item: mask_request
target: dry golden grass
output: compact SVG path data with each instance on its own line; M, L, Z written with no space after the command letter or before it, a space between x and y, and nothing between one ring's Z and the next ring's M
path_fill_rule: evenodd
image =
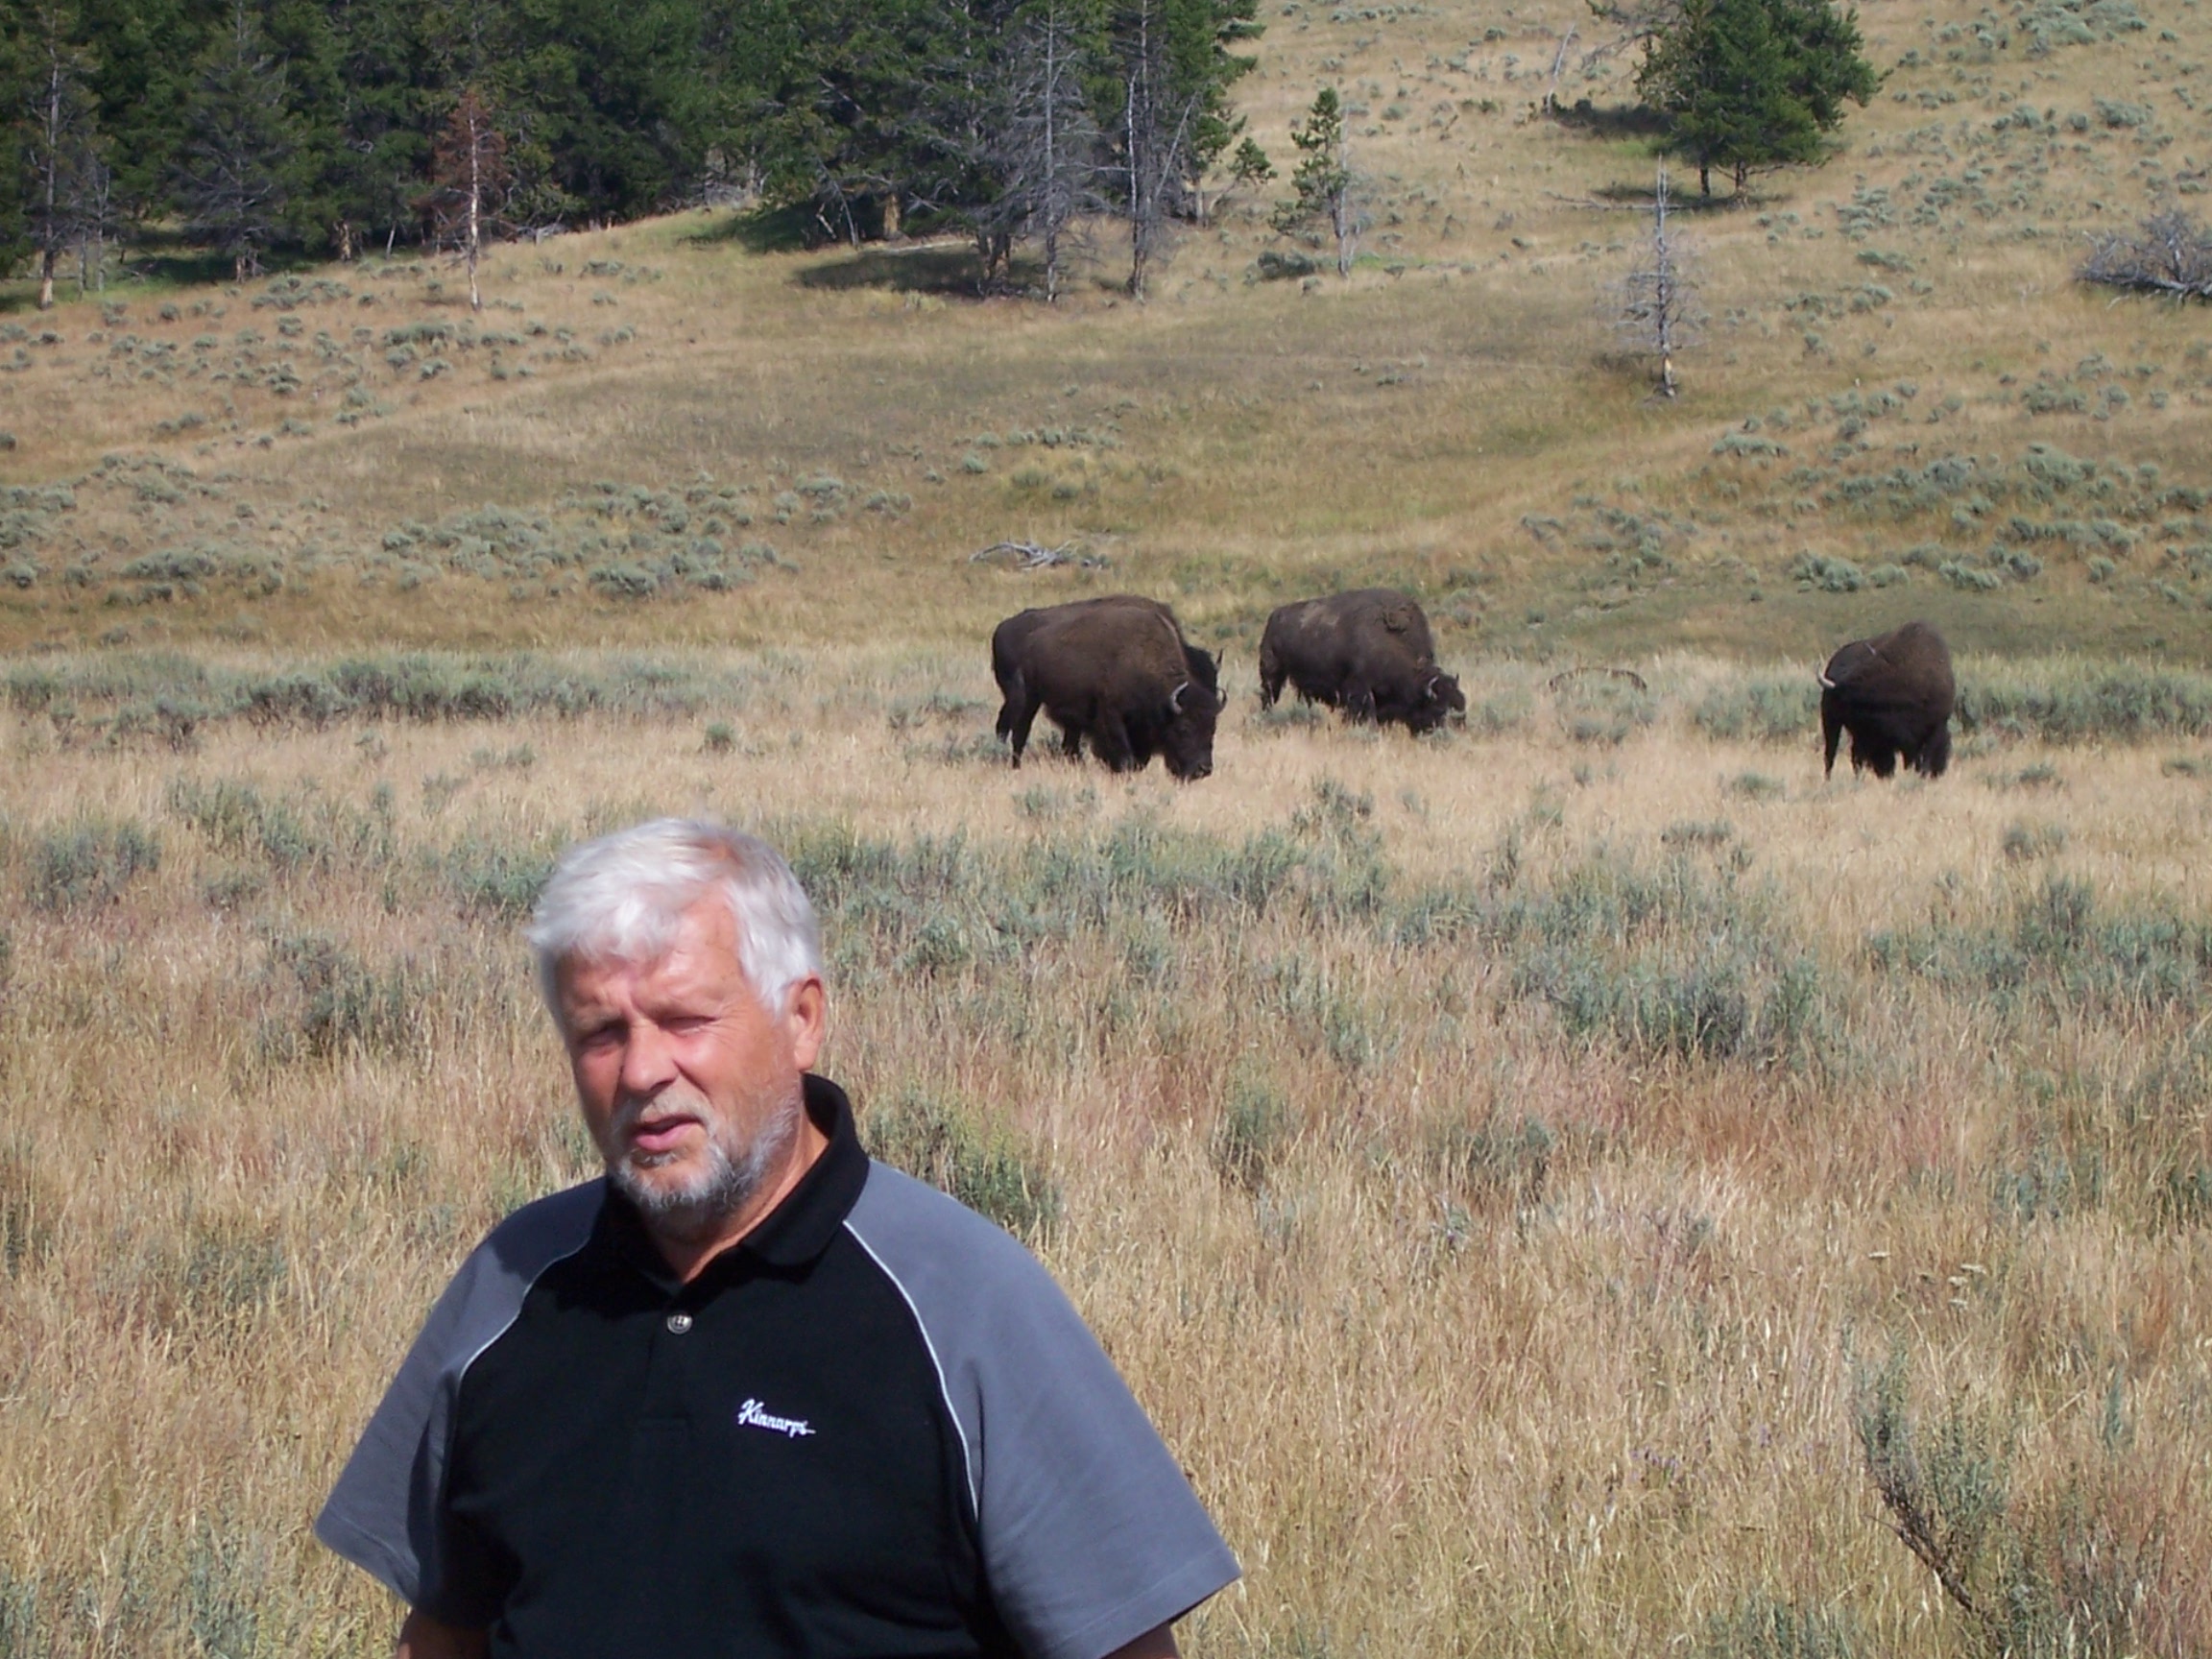
M1577 4L1322 8L1276 8L1239 100L1279 166L1316 84L1344 87L1376 220L1350 281L1252 282L1267 202L1233 198L1185 242L1145 307L1118 299L1110 230L1092 282L1056 308L962 297L957 247L757 253L703 214L499 252L467 347L449 275L407 261L301 274L337 289L154 292L0 317L1 428L0 629L11 706L0 717L0 1653L375 1653L393 1612L303 1527L407 1335L457 1257L508 1207L586 1171L511 908L565 839L661 810L716 812L786 835L822 884L837 982L832 1070L888 1135L918 1097L1057 1188L1059 1217L1037 1238L1185 1457L1249 1572L1190 1631L1199 1653L1922 1654L2209 1651L2212 1069L2203 981L2212 763L2199 738L2041 748L1982 722L1940 784L1821 782L1813 748L1709 738L1692 715L1764 662L1802 679L1838 640L1919 613L1951 635L1970 696L2026 685L2082 701L2104 658L2212 661L2205 521L2208 370L2198 315L2078 289L2080 239L2196 186L2212 139L2195 104L2212 36L2192 9L2038 58L2012 9L1985 45L1963 0L1863 17L1887 86L1826 169L1767 180L1746 208L1688 213L1712 322L1671 408L1613 361L1603 294L1627 267L1651 162L1641 142L1529 117ZM1195 788L991 756L985 632L1020 606L1113 587L1160 593L1228 661L1217 775ZM1270 605L1356 580L1414 585L1472 696L1474 734L1424 745L1250 713L1254 642ZM702 687L685 714L255 727L225 718L193 671L272 675L405 645L539 651L538 672ZM2016 1626L1963 1616L1887 1529L1853 1421L1894 1352L1928 1464L1963 1482L1977 1447L2009 1456L1972 1589L2030 1585ZM1759 1002L1788 981L1809 999L1741 1041L1673 1043L1621 1013L1620 997L1691 998L1700 972ZM664 565L704 530L743 562L722 592L669 577L652 599L610 598L596 570ZM123 855L66 836L88 823L157 834L161 860L108 904L56 895ZM1079 541L1112 569L1017 576L968 560L1000 538ZM1999 469L1931 497L1884 484L1865 512L1837 492L1948 456ZM1570 662L1634 662L1647 700L1548 690ZM1986 592L1971 582L2016 516L2052 534ZM2035 443L2098 467L2038 496L2018 470ZM514 558L479 547L488 504L544 525ZM1625 82L1570 60L1562 93L1615 107ZM1801 554L1853 562L1869 585L1832 589ZM2151 105L2150 126L2107 125L2112 97ZM1716 453L1726 432L1789 453Z
M2077 1624L2078 1650L2191 1654L2212 1640L2196 1566L2212 1547L2205 1279L2212 1190L2176 1210L2173 1178L2212 1179L2202 983L2145 1004L2070 998L2053 974L2118 963L2110 939L2027 963L2023 989L1876 967L1878 935L1920 927L1940 947L2007 940L2051 877L2088 883L2099 920L2149 914L2205 928L2212 802L2200 751L1972 746L1939 785L1821 781L1813 748L1705 740L1686 713L1733 671L1699 658L1650 662L1653 724L1583 744L1536 671L1501 667L1470 680L1473 703L1511 710L1500 734L1425 743L1253 716L1248 670L1234 670L1215 779L1190 788L1047 760L1004 772L968 655L872 646L757 661L744 701L675 718L205 730L192 749L83 742L43 715L7 717L6 1136L0 1138L0 1622L21 1653L376 1653L393 1610L306 1539L304 1523L443 1276L506 1208L588 1171L560 1065L489 870L648 811L705 811L772 828L812 871L830 923L835 1033L828 1063L883 1129L918 1092L1054 1185L1060 1208L1037 1241L1161 1422L1248 1569L1188 1633L1196 1653L1973 1653L1979 1636L1887 1531L1853 1428L1854 1382L1901 1351L1927 1447L1952 1400L1984 1413L2012 1461L2001 1539L2051 1584L2068 1540L2104 1548L2075 1592L2137 1598L2133 1626ZM1691 899L1660 915L1667 937L1721 966L1770 939L1818 965L1815 1047L1679 1053L1603 1026L1579 1036L1520 978L1553 947L1624 983L1640 937L1430 930L1437 894L1559 897L1576 869L1622 880L1680 862ZM52 906L56 836L86 821L141 827L161 852L113 902ZM1231 893L1273 831L1295 866L1264 906ZM1835 1646L1774 1647L1772 1619L1813 1621Z

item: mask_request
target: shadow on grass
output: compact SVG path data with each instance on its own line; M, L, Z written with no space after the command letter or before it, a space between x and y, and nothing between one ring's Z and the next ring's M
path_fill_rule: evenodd
M1641 105L1599 106L1584 97L1572 106L1555 105L1551 111L1551 119L1559 125L1607 137L1659 136L1667 131L1667 118L1663 113Z
M702 248L729 244L755 254L800 252L822 245L826 237L816 213L805 204L786 206L755 208L729 214L711 225L684 238L689 245Z
M977 298L982 294L980 269L976 253L971 245L939 243L901 248L870 247L838 263L813 266L798 274L797 281L805 287L843 292L869 289L946 297ZM1019 294L1043 284L1043 265L1017 259L998 292Z
M1708 198L1695 188L1695 169L1690 169L1692 188L1669 191L1670 212L1718 212L1745 208L1764 199L1750 188L1739 193L1731 189L1718 190ZM1591 193L1594 200L1648 209L1653 200L1652 188L1647 184L1616 183L1599 187Z
M56 281L56 301L65 303L83 301L127 301L150 289L162 291L233 284L235 267L229 254L190 246L172 231L157 227L145 230L120 246L116 261L108 267L107 286L79 292L73 257L65 263ZM261 258L259 275L247 278L248 286L289 273L322 268L329 262L326 255L302 249L268 250ZM36 310L38 287L35 279L0 281L0 316Z

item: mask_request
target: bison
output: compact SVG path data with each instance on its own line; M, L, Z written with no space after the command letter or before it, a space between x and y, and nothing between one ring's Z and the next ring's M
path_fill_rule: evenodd
M1064 617L1078 611L1105 608L1134 608L1164 616L1181 638L1181 624L1167 605L1140 595L1115 594L1070 602L1059 606L1028 609L999 623L992 638L993 673L1002 692L1002 703L995 728L999 738L1009 738L1020 698L1015 688L1020 685L1021 661L1030 636L1050 619ZM1185 641L1183 649L1190 674L1211 692L1218 693L1218 661L1213 653ZM1071 759L1080 754L1081 733L1070 731L1064 733L1064 750Z
M1950 757L1949 721L1955 707L1956 689L1948 645L1936 630L1917 620L1876 637L1851 641L1835 652L1820 676L1824 775L1832 776L1840 734L1849 731L1852 769L1869 768L1881 779L1892 777L1900 754L1910 767L1932 779L1943 775Z
M1273 611L1264 630L1260 660L1262 703L1271 708L1287 679L1304 701L1334 705L1355 721L1400 722L1416 733L1431 730L1453 717L1464 718L1466 700L1455 678L1437 666L1429 623L1419 604L1408 595L1390 589L1367 589L1290 604Z
M1040 708L1063 730L1066 753L1077 757L1087 736L1099 759L1114 771L1142 770L1157 753L1176 779L1190 781L1212 773L1214 734L1221 706L1215 659L1187 642L1168 608L1140 596L1117 595L1022 613L1000 623L992 639L993 670L1003 698L997 730L1009 740L1016 768Z

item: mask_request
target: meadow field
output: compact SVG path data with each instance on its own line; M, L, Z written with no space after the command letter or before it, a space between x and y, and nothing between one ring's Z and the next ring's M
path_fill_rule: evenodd
M974 299L956 241L804 250L741 215L699 212L495 252L480 315L450 268L387 257L200 289L136 277L44 313L0 299L0 1655L375 1655L397 1611L307 1537L307 1522L438 1286L488 1225L592 1166L518 935L539 881L567 841L662 811L725 816L776 838L817 900L832 971L830 1053L873 1146L1020 1231L1061 1278L1155 1415L1247 1570L1183 1631L1196 1655L2203 1656L2212 1639L2212 343L2204 314L2079 285L2087 238L2204 193L2212 23L2192 0L1875 0L1860 19L1886 84L1823 169L1761 179L1746 204L1682 203L1709 320L1667 403L1608 324L1653 176L1618 55L1570 3L1337 6L1275 6L1238 100L1280 168L1316 85L1344 88L1372 222L1356 271L1264 277L1266 191L1226 195L1135 306L1108 228L1063 302ZM1019 607L1124 589L1162 596L1226 663L1215 775L1190 787L998 747L987 632ZM1416 741L1256 702L1255 644L1273 604L1373 581L1415 589L1469 695L1467 727ZM1958 758L1938 782L1820 776L1813 673L1835 644L1916 615L1940 625L1960 657ZM1012 539L1080 558L1030 573L972 556ZM1567 29L1557 121L1537 112Z

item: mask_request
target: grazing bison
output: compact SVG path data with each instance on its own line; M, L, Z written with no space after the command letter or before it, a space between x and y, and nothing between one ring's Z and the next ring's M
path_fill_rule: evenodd
M1168 607L1157 601L1135 594L1116 594L1070 602L1058 606L1025 610L1002 621L994 632L992 642L993 673L1002 692L1002 704L996 724L997 734L1002 739L1010 736L1021 695L1021 663L1029 637L1052 619L1093 609L1132 608L1163 616L1181 637L1180 622ZM1218 693L1218 661L1213 653L1185 641L1183 649L1190 674L1211 692ZM1064 751L1071 759L1080 754L1081 733L1070 731L1064 733Z
M993 671L1004 698L997 728L1009 741L1018 768L1033 720L1041 709L1063 730L1066 753L1074 757L1087 736L1099 759L1116 771L1142 769L1158 753L1174 778L1189 781L1211 774L1214 733L1221 705L1217 690L1217 664L1211 655L1188 644L1168 608L1137 596L1113 596L1021 613L998 625L992 641Z
M1924 623L1911 622L1888 634L1846 643L1832 656L1820 677L1824 772L1832 777L1840 733L1849 731L1853 770L1871 768L1878 778L1891 778L1900 754L1909 766L1932 779L1942 776L1950 757L1949 723L1957 696L1949 649L1940 635Z
M1401 722L1415 733L1431 730L1453 716L1464 718L1466 701L1455 678L1437 666L1429 623L1419 604L1406 593L1387 589L1368 589L1286 605L1272 613L1263 634L1260 659L1262 705L1273 706L1286 679L1305 701L1334 705L1355 721Z

